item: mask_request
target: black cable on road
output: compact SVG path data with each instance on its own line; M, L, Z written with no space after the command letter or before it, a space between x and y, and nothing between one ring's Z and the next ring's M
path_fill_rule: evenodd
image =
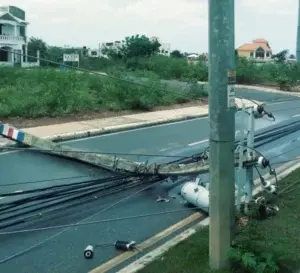
M66 189L56 190L56 191L48 193L43 193L39 195L31 196L33 197L28 197L21 199L15 201L7 202L0 204L0 210L2 207L7 208L4 206L15 205L21 205L31 202L39 200L44 200L48 198L54 197L61 194L70 192L72 190L69 188ZM101 183L105 183L105 182L109 184L115 182L125 179L125 178L120 177L116 177L114 178L108 178L101 180L97 180L96 182L98 183L99 181L99 186L101 186ZM86 185L82 185L84 189L84 187Z
M291 133L291 130L295 131L300 129L294 125L290 130L286 130L286 129L282 131L282 130L276 133L276 131L271 134L267 134L267 139L266 137L265 142L260 142L260 143L255 145L255 149L256 148L260 146L270 142L270 137L272 138L271 141L273 141L290 133ZM47 197L47 198L55 196L57 196L58 193L56 193L56 194L48 196ZM45 196L41 196L42 200L44 200ZM38 198L34 198L34 202L36 199ZM263 138L259 139L262 140ZM26 201L28 201L27 199ZM53 207L53 204L52 205Z
M123 175L125 176L118 175L120 176L115 176L104 178L100 178L82 182L69 183L65 184L55 185L42 188L38 188L30 190L26 190L18 192L6 193L0 194L0 197L4 197L22 195L29 194L37 192L41 192L53 190L67 187L70 189L74 189L91 185L108 182L113 180L115 179L119 179L131 177L133 175Z
M61 177L49 179L38 180L30 181L18 182L6 184L2 184L0 185L1 187L8 186L23 185L32 184L36 184L52 182L57 181L70 180L74 179L89 178L102 179L104 175L100 173L96 174L84 175L75 176L63 177ZM74 185L76 183L75 181ZM100 177L97 177L98 176Z
M89 197L84 200L78 201L83 198L103 191L104 190L98 187L89 191L82 191L81 193L66 199L59 201L54 204L47 205L39 208L36 208L26 212L21 212L17 214L5 217L0 219L0 223L22 216L23 218L9 223L0 225L0 229L16 226L15 225L23 224L27 222L47 216L53 213L58 212L65 211L66 209L75 207L79 205L85 204L96 199L95 197ZM116 187L112 186L105 189L108 191L96 196L98 197L108 195L119 192L125 189L127 189L141 185L140 181L132 181L134 182L129 182L125 184L120 185L118 188L114 189ZM71 203L71 204L58 207L57 206L62 205L67 203ZM48 209L55 206L56 208L44 211L42 210ZM30 215L27 217L23 217L23 216L34 213L36 214ZM113 189L109 192L110 187ZM43 212L36 213L38 211L42 211ZM75 201L74 204L70 202Z

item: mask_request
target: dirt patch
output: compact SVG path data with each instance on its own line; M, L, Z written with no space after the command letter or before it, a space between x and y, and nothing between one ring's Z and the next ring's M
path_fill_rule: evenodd
M133 111L127 110L129 111L112 112L108 111L96 112L92 112L78 113L61 117L47 118L43 118L31 119L19 117L9 118L2 118L1 121L3 123L8 123L18 128L27 128L40 126L44 126L79 121L84 121L88 120L106 118L134 114L142 113L145 111ZM207 99L206 99L181 104L177 104L163 107L164 106L154 108L151 112L163 110L169 110L195 106L207 105L208 103Z

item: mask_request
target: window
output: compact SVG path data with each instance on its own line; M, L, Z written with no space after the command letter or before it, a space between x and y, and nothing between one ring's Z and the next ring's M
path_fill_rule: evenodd
M259 47L256 51L256 58L264 58L265 56L265 52L263 48Z
M91 51L91 55L94 56L98 55L97 54L97 51Z
M267 52L266 55L266 57L270 57L270 52Z
M254 53L252 51L250 54L250 57L253 57Z

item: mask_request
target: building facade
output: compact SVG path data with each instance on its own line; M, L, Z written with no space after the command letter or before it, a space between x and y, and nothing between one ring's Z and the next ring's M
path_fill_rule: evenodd
M259 61L268 61L272 60L272 50L270 46L268 41L262 38L260 38L252 41L252 43L246 43L239 47L237 50L239 56L248 58L253 59Z
M120 49L121 45L122 47L123 41L115 41L113 42L105 42L99 43L98 57L107 57L104 53L103 55L103 50L106 49L118 50L119 47Z
M9 66L18 66L22 67L35 66L39 64L39 62L31 63L29 65L27 55L28 49L27 32L28 22L26 22L25 13L22 9L14 6L0 6L0 65Z
M153 36L149 39L152 41L156 41L155 40L159 42L161 45L159 49L158 55L159 53L159 55L170 56L171 51L171 47L170 43L164 43L160 41L159 37Z

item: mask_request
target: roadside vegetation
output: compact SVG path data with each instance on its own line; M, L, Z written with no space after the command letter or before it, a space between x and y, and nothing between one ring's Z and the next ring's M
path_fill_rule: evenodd
M299 272L300 266L300 241L299 237L300 217L300 205L299 201L300 195L300 170L298 169L279 182L279 193L278 197L270 196L266 196L269 203L275 204L279 207L279 211L276 215L265 218L254 215L246 217L239 217L236 236L232 248L228 254L231 261L231 269L218 271L209 269L209 232L208 227L195 234L185 241L179 244L143 269L138 273L166 272L179 273L192 273L196 272L207 273L227 273L231 272L242 273L290 273Z
M160 45L158 41L152 41L147 37L137 35L125 38L123 45L117 50L109 49L102 51L108 58L99 58L87 57L87 48L75 49L64 49L53 46L48 46L42 39L31 38L29 44L29 55L33 56L32 61L38 49L40 52L42 68L30 69L18 69L0 68L1 83L0 92L0 117L11 117L36 118L43 117L62 117L79 113L128 110L135 111L150 111L160 106L168 106L190 102L198 103L197 99L204 98L208 95L202 86L197 85L197 81L208 81L208 67L205 55L200 56L198 60L192 64L188 63L186 54L174 49L170 57L157 55ZM237 57L237 83L244 84L275 86L285 90L297 90L298 81L300 77L300 66L296 64L285 64L282 51L276 58L276 62L267 64L258 64L242 58ZM78 72L75 68L62 71L57 63L62 63L63 53L78 52L80 56L80 64L81 68L99 72L104 72L120 80L98 75ZM141 83L142 85L132 84L127 81Z
M190 84L180 88L168 85L154 79L144 80L142 85L131 84L124 81L119 81L98 75L91 75L87 73L81 73L74 71L61 71L50 68L28 70L22 69L0 69L1 86L0 89L0 117L25 117L29 118L65 116L69 114L82 113L94 111L120 111L124 110L143 111L149 111L157 106L166 106L179 103L183 103L206 96L203 87L194 84ZM120 79L126 80L126 76L119 74Z

